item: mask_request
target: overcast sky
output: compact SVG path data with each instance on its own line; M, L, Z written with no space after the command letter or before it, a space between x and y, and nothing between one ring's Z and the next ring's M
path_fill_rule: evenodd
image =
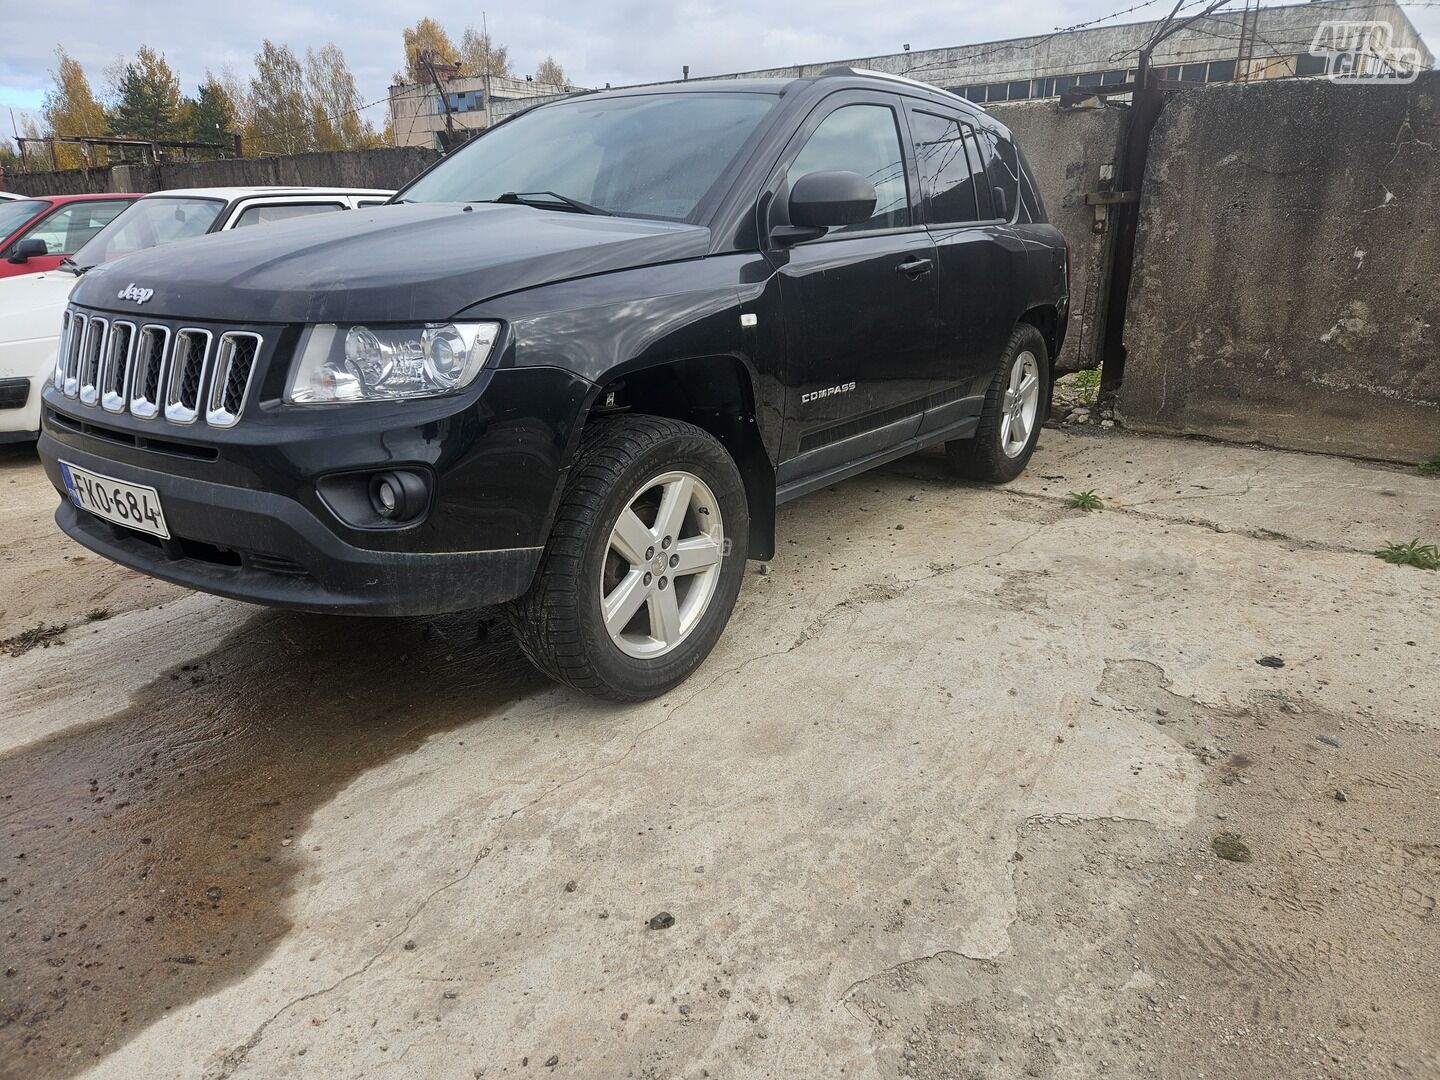
M910 0L901 4L856 0L668 0L650 2L553 0L543 3L496 0L484 12L493 37L509 47L514 71L529 74L547 53L553 54L576 84L595 86L678 78L685 63L698 75L897 51L907 42L916 50L1032 35L1103 16L1142 0L1026 0L1022 3L963 4L950 0ZM105 67L145 43L164 53L190 95L207 72L229 65L248 78L253 57L263 38L290 45L298 54L332 40L344 50L366 102L383 99L392 74L402 66L401 30L426 14L439 18L458 42L468 17L480 23L482 7L406 0L355 0L336 6L309 0L248 0L237 2L150 0L0 0L0 137L13 134L9 112L40 108L58 42L83 64L98 95ZM1408 12L1435 52L1440 50L1440 6L1415 6ZM1152 2L1113 21L1140 21L1171 7L1168 0ZM364 114L379 128L386 118L383 103Z

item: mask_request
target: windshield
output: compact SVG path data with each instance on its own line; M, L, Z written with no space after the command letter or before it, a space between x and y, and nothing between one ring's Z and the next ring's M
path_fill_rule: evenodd
M24 200L20 201L0 201L0 240L4 239L26 222L49 207L49 202L35 200Z
M224 207L225 202L209 199L174 197L148 197L139 200L121 213L72 256L76 266L86 269L131 253L173 241L202 235L208 231Z
M401 194L405 202L490 202L510 193L554 193L612 214L683 220L690 216L779 98L763 94L686 92L648 96L584 98L541 108L499 126L444 161Z

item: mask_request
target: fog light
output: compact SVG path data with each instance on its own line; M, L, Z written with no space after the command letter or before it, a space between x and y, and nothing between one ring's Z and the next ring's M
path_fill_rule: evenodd
M369 494L372 507L377 515L389 521L405 521L419 515L424 509L429 496L424 478L415 473L406 471L394 471L376 474L372 477L369 486Z

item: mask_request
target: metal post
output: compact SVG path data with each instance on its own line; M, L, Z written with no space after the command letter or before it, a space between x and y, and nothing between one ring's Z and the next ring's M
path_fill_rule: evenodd
M1140 203L1138 199L1113 206L1115 233L1106 299L1101 353L1102 363L1101 401L1114 400L1123 379L1126 356L1124 335L1130 289L1134 274ZM1143 185L1148 158L1150 138L1164 104L1164 97L1153 72L1149 50L1143 50L1139 58L1135 90L1126 123L1123 152L1116 180L1118 191L1138 193Z

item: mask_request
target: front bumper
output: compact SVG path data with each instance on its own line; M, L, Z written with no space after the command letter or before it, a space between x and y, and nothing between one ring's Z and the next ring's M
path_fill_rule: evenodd
M370 550L347 543L300 504L279 494L229 486L128 465L59 442L47 432L40 437L40 453L45 469L62 498L54 519L66 534L95 553L153 577L217 595L266 605L320 612L398 616L464 610L514 599L527 589L541 555L542 547L427 553ZM166 541L112 524L74 506L64 492L58 461L157 489L173 539Z

